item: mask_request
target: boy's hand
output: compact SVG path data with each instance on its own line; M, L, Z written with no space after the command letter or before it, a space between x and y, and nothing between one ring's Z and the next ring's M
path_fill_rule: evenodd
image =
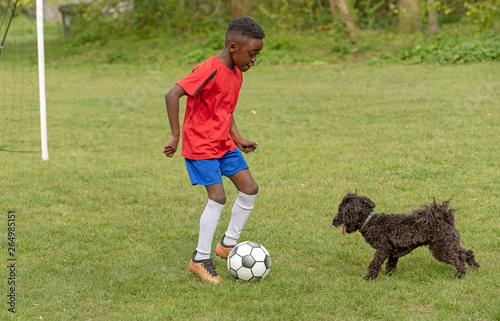
M175 153L177 149L179 141L179 138L174 136L171 136L168 143L165 146L163 153L168 157L172 157Z
M237 141L233 140L237 147L239 149L246 154L254 151L257 149L258 143L254 142L245 139L241 139Z

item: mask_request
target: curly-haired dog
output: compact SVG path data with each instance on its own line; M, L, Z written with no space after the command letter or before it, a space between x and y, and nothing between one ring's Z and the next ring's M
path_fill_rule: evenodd
M385 267L386 273L390 273L396 269L399 258L409 253L416 248L423 245L428 245L431 253L438 261L455 266L457 270L456 277L460 278L466 274L465 263L474 268L479 268L479 264L475 260L473 251L464 249L460 244L460 235L454 224L454 215L455 209L448 208L451 199L439 204L435 201L429 205L425 205L420 209L415 210L408 214L374 214L375 203L368 198L360 195L349 193L342 200L332 224L337 227L343 224L342 234L351 233L359 230L366 242L376 250L375 256L368 266L368 273L364 279L373 279L377 277L383 263L387 260Z

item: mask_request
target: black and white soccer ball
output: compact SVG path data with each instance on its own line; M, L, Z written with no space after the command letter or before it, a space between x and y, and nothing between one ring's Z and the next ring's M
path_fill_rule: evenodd
M228 256L227 263L229 272L235 279L249 282L264 279L269 275L271 266L271 259L269 253L264 246L256 242L251 241L247 241L238 244L232 249Z

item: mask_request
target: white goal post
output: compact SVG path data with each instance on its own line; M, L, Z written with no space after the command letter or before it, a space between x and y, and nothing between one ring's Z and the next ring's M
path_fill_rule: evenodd
M41 139L42 159L46 161L49 159L48 150L47 133L46 110L45 80L45 68L44 45L43 15L43 0L36 0L36 10L37 32L38 61L39 81L39 88L40 110Z

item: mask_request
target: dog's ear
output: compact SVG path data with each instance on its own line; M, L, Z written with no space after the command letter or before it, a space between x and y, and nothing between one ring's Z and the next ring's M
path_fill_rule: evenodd
M346 202L356 198L359 196L355 193L348 193L344 196L343 201L347 201Z
M364 204L372 209L374 209L376 206L374 202L370 199L366 197L362 199Z

